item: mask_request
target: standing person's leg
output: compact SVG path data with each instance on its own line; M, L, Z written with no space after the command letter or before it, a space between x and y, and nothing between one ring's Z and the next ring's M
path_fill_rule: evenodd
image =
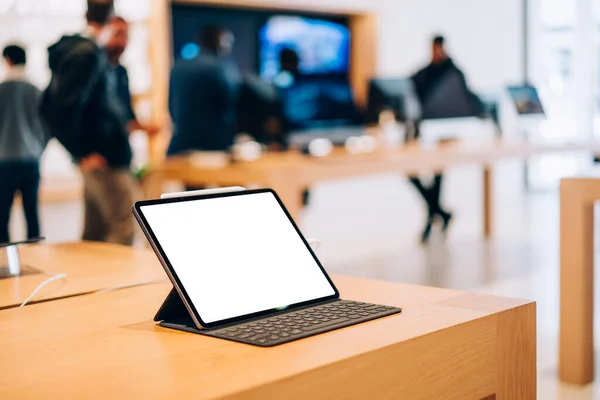
M435 174L429 192L429 202L431 209L432 215L441 215L442 210L440 202L442 182L443 182L443 176L440 174Z
M428 208L428 215L425 227L422 233L421 238L422 243L426 243L429 239L431 233L435 215L434 210L435 205L432 202L432 189L425 187L420 179L412 176L409 180L418 191L426 203Z
M421 239L422 243L427 243L430 237L435 216L440 210L439 200L441 189L441 175L435 175L433 183L431 187L425 187L419 178L411 177L409 180L419 192L426 203L428 207L428 215L425 227L422 233ZM421 133L420 130L420 121L416 120L412 125L408 124L407 141L415 141L419 139Z
M443 230L446 231L452 218L452 214L444 210L444 209L441 205L441 193L443 178L443 174L436 174L434 177L430 192L430 206L433 214L438 215L442 218L443 224Z
M100 178L100 190L98 193L98 203L106 229L105 241L109 243L113 243L125 245L133 245L134 237L134 220L131 208L133 204L133 179L128 169L108 169L110 170L98 172Z
M98 203L101 196L102 188L98 174L101 172L93 171L83 173L84 181L84 225L82 237L82 240L86 241L103 242L106 238L106 229L105 222Z
M426 188L423 184L420 178L412 177L410 177L409 180L411 183L418 191L427 205L429 210L430 213L431 211L431 192L430 188Z
M20 183L18 188L21 194L23 208L27 225L27 236L29 239L39 237L40 235L39 208L38 200L40 180L39 162L36 161L23 163Z
M10 214L16 190L16 180L15 171L12 165L8 163L0 163L0 243L5 243L10 241L9 228Z

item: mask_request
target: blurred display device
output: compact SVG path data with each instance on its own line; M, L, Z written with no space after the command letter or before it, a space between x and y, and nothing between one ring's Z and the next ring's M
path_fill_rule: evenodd
M281 15L271 17L259 32L260 60L260 75L264 78L270 80L275 78L281 71L279 63L279 54L284 49L294 50L300 57L299 72L303 75L312 75L347 74L349 67L350 41L350 32L347 26L333 21L296 16L289 16Z
M420 119L421 108L415 93L411 79L407 78L372 78L369 85L367 108L367 118L368 122L373 123L379 122L379 117L382 112L387 111L391 111L398 121L408 121Z
M512 100L519 115L545 115L545 112L537 90L534 86L528 85L521 86L511 86L507 88L511 99Z

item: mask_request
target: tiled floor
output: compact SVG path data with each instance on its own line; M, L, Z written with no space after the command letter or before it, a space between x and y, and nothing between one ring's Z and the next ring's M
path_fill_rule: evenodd
M600 384L580 388L559 384L557 377L558 299L559 287L558 196L556 191L528 192L524 190L522 164L510 161L495 168L494 200L496 221L494 237L488 241L481 239L482 207L481 169L475 168L461 168L450 171L445 182L444 193L445 202L455 213L455 219L446 240L438 236L425 248L417 240L426 216L418 197L403 177L390 175L357 180L327 183L313 188L311 203L304 213L301 226L307 236L318 238L323 242L318 252L326 268L331 272L388 280L476 291L497 295L530 299L538 301L538 333L539 399L600 399ZM81 205L74 203L43 206L43 226L50 241L76 240L81 224ZM22 218L17 211L13 223L15 237L22 233Z

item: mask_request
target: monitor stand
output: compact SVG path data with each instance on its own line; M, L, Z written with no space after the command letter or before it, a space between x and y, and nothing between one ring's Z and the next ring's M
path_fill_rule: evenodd
M29 267L23 266L21 265L19 253L17 245L11 245L0 250L0 252L4 253L0 260L0 279L12 278L13 277L28 275L39 273L36 269Z

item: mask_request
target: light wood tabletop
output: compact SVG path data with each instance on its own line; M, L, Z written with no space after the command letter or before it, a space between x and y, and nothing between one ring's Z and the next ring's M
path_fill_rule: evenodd
M534 142L517 138L503 139L489 138L456 140L430 147L415 143L395 148L379 148L368 154L351 154L342 148L336 148L330 155L323 157L309 157L298 152L270 153L258 160L250 162L238 162L215 168L206 167L196 161L194 155L185 157L172 157L151 169L143 182L145 197L150 198L160 198L167 181L179 181L189 186L202 186L214 184L221 186L246 185L273 188L279 195L292 215L299 220L304 190L320 182L389 173L413 175L425 172L435 172L462 165L476 164L483 166L483 221L482 232L488 237L493 231L493 212L492 199L493 177L491 166L500 161L513 158L522 159L538 155L581 151L600 152L600 141L592 140L545 142Z
M262 348L158 327L150 320L170 289L168 284L140 287L107 293L82 296L2 311L0 318L0 398L42 398L46 399L89 398L129 399L133 398L256 399L458 399L536 399L536 338L535 303L442 289L333 276L343 298L404 307L403 313L271 348Z
M136 250L124 246L87 242L83 243L49 244L24 246L19 248L22 265L57 274L63 273L67 274L66 278L51 282L42 288L31 301L31 303L84 294L110 288L142 282L168 279L154 254L144 249ZM44 273L37 273L0 280L0 309L16 307L23 303L38 286L51 276Z

